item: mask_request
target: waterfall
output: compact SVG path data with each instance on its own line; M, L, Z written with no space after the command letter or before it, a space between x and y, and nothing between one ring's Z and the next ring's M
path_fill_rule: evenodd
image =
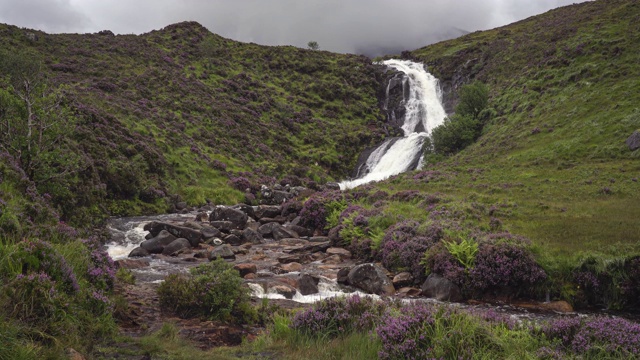
M443 123L446 113L442 105L438 79L426 71L423 64L405 60L398 60L392 59L381 63L403 73L403 103L405 112L401 128L404 134L402 138L387 139L372 152L363 164L358 166L357 179L340 182L341 189L348 189L374 181L380 181L403 172L415 169L422 163L422 148L425 138L429 136L434 128ZM391 111L391 117L396 117L392 109L387 109L389 101L390 83L386 91L385 110ZM408 94L405 90L408 83Z

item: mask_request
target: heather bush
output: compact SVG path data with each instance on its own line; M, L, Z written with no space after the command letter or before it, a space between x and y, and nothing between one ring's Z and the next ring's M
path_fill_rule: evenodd
M173 274L168 276L158 289L158 293L161 305L173 311L182 318L199 317L214 320L220 320L241 323L253 323L257 318L256 312L249 303L250 296L249 289L243 285L243 281L236 269L221 259L191 269L189 274Z
M637 358L640 354L640 324L621 318L601 316L586 318L565 318L548 321L540 328L539 332L545 335L549 340L557 341L562 351L586 358L598 359L603 358Z
M385 231L385 234L380 243L379 253L383 264L387 269L398 272L401 271L407 271L411 272L416 283L421 282L426 277L426 270L422 261L425 253L435 244L439 241L443 234L442 230L439 225L435 224L429 225L424 231L420 232L418 223L414 221L403 221L392 226Z
M335 297L318 302L312 307L297 313L293 318L290 326L292 329L311 337L327 337L332 338L346 335L353 332L367 332L372 330L379 322L381 318L386 312L391 303L379 301L369 297L361 297L357 295L347 297Z
M301 210L300 215L303 225L317 230L326 231L327 229L327 218L332 211L333 213L331 221L335 221L335 215L340 214L342 210L337 211L344 206L349 199L349 196L339 191L326 191L321 193L317 193L305 201Z

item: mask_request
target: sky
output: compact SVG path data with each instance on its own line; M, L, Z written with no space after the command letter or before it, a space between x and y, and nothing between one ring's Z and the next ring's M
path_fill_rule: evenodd
M585 0L0 0L0 22L44 31L48 33L91 33L109 29L117 34L141 34L183 21L196 21L215 33L235 40L266 45L291 45L303 47L310 41L316 41L322 49L336 52L363 53L371 56L414 49L472 31L489 29L508 24L556 8Z

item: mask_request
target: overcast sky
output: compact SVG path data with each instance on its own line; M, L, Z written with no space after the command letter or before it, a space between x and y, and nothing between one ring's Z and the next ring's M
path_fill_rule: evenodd
M293 45L303 47L311 40L318 42L321 49L339 52L367 53L388 52L404 49L412 50L443 39L460 35L462 30L471 31L488 29L507 24L554 8L585 0L0 0L0 22L51 32L90 33L108 29L117 34L144 33L174 23L189 20L196 20L213 32L231 39L268 45Z

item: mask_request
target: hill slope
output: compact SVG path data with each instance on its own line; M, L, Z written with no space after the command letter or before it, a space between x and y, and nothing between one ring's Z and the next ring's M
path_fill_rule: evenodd
M0 46L9 53L41 58L46 66L42 70L51 88L63 86L63 104L70 114L67 121L74 124L65 134L67 154L78 154L74 176L38 183L39 191L51 193L66 219L88 218L101 214L117 215L166 210L165 197L179 202L174 193L191 204L239 201L244 195L230 186L229 179L244 177L255 183L261 178L293 175L305 182L322 182L346 176L353 166L360 150L380 139L384 133L377 97L381 69L364 57L286 47L269 47L236 42L214 35L196 23L181 23L138 36L115 36L107 31L96 34L70 34L52 35L0 24ZM52 172L61 172L61 164L52 164Z
M476 80L486 83L491 90L490 103L498 114L485 128L482 136L475 144L442 163L430 166L431 175L407 174L379 186L394 191L412 189L427 193L441 192L471 213L479 209L480 223L487 227L491 217L499 217L508 231L527 236L538 244L550 245L545 251L555 250L570 253L582 250L595 250L614 253L640 248L640 209L637 205L640 198L640 151L629 151L625 141L640 125L640 56L640 24L640 4L634 1L617 0L589 2L562 8L497 29L469 34L460 38L435 44L403 55L425 63L442 81L446 102L455 104L456 91L464 84Z

